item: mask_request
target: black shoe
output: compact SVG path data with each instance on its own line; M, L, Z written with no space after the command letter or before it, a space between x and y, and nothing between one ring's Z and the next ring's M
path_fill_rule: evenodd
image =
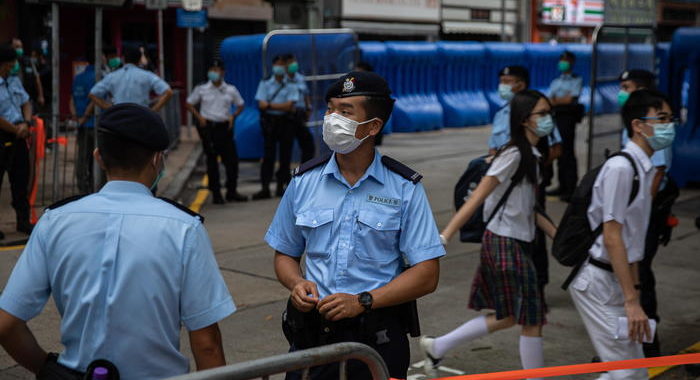
M33 232L34 225L27 221L28 222L18 222L17 225L17 231L29 235Z
M213 196L213 204L223 204L225 203L224 199L219 191L214 191L216 192L212 192Z
M252 199L255 200L261 200L273 198L272 197L269 189L262 189L262 190L252 195Z
M573 194L562 194L560 197L560 199L562 202L569 203L571 201L572 195Z
M3 240L5 237L4 233L1 231L0 232L0 240Z
M557 188L550 190L546 191L546 195L549 196L560 196L562 193L561 188Z
M248 200L248 196L241 195L241 194L236 191L227 191L226 197L226 201L233 202L247 202Z

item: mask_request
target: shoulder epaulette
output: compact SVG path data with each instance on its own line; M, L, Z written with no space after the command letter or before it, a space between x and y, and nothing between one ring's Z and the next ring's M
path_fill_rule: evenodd
M82 195L78 195L72 196L56 202L46 207L46 210L50 210L58 208L67 204L78 200L90 194L80 194Z
M180 203L168 198L163 197L159 197L157 198L168 203L174 206L180 210L188 214L189 215L196 217L203 223L205 218L201 215L193 211Z
M322 155L307 161L303 163L292 171L292 176L299 176L303 174L308 171L313 169L328 162L332 156L332 154L328 154L326 155Z
M396 173L415 184L419 183L423 177L422 175L398 161L388 156L382 156L381 160L384 165L390 170Z

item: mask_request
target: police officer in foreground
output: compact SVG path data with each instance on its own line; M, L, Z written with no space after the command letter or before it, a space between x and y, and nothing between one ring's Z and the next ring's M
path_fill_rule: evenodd
M6 171L7 172L11 187L12 203L16 216L16 230L29 235L34 227L30 222L30 210L28 189L29 185L30 164L27 140L30 136L29 128L32 123L32 109L29 96L24 89L19 78L15 75L19 70L19 65L15 49L8 45L2 45L0 49L0 186ZM0 231L0 239L5 237Z
M387 82L375 73L351 72L334 83L325 95L328 105L323 127L323 139L334 153L302 164L295 172L265 238L275 252L275 269L278 279L291 293L283 326L292 351L328 344L351 341L364 343L376 349L387 364L391 377L406 378L410 355L407 332L417 337L416 320L410 317L414 300L434 291L439 279L439 258L445 254L424 189L420 183L421 175L400 163L375 151L374 141L394 108ZM312 379L338 379L338 364L312 368ZM351 360L348 364L349 379L369 379L370 375L365 365ZM300 373L288 373L287 379L300 379ZM300 262L305 253L305 270L303 275Z
M140 50L131 48L125 52L125 65L107 75L90 90L89 98L98 106L103 109L110 108L112 104L131 103L147 106L151 103L150 92L155 92L158 96L151 107L154 111L159 111L168 101L172 97L173 93L169 85L154 73L140 68L137 66L141 58Z
M220 332L217 322L235 312L235 306L218 268L208 236L200 216L173 202L155 198L149 189L155 186L163 172L164 152L169 142L165 125L156 113L140 105L122 104L110 108L101 117L95 158L105 171L109 182L98 193L70 198L47 207L18 262L0 298L0 344L18 363L43 379L80 379L95 359L107 359L112 374L118 371L122 379L161 379L189 372L189 359L180 353L180 325L184 325L188 331L192 351L198 370L225 365ZM66 349L60 354L47 354L38 344L26 323L39 314L52 294L61 317L61 342Z

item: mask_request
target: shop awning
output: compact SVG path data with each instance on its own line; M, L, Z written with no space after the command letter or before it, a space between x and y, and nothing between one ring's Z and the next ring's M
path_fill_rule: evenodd
M501 31L501 23L479 22L451 21L444 21L442 25L444 33L451 34L461 33L464 34L489 34L500 35ZM514 28L512 24L505 24L505 31L506 35L514 35Z

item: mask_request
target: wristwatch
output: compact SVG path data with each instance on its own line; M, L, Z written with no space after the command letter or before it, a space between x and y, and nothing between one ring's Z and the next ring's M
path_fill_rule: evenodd
M363 292L358 295L358 300L361 306L363 306L366 312L370 311L372 307L373 301L373 297L371 293L367 292Z

